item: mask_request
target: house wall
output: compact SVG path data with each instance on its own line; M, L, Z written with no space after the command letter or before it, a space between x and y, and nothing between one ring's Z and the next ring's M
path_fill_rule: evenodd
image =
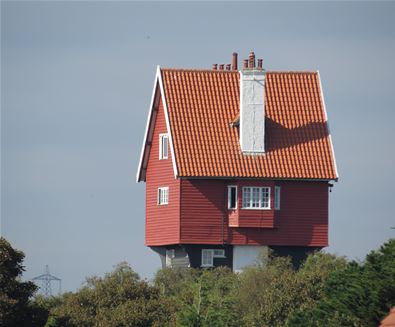
M167 160L159 160L159 134L168 132L167 130L164 109L161 99L158 106L158 112L154 126L152 145L149 155L146 179L146 217L145 244L148 246L175 244L179 242L180 226L179 213L180 215L180 179L175 179L173 170L171 153L169 145ZM158 198L158 187L169 187L169 205L158 205L157 196Z
M227 195L227 188L224 181L218 180L214 181L210 180L193 180L181 179L181 226L181 243L194 244L222 244L223 240L227 238L227 217L224 210L226 204L225 199Z
M274 227L268 228L245 228L228 226L227 189L228 184L234 185L236 181L216 180L203 180L181 179L181 243L188 244L206 244L261 245L300 246L323 247L328 245L328 182L276 182L275 185L281 186L281 210L274 212ZM240 219L248 219L248 215L254 216L258 214L256 210L241 210ZM239 208L241 205L241 193L239 193ZM249 183L245 179L241 184L245 185ZM264 214L267 215L274 211L270 210ZM257 185L255 180L251 185ZM262 181L262 186L268 185Z

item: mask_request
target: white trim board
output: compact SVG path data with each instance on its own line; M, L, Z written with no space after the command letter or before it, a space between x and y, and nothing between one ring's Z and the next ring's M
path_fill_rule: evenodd
M174 177L177 178L178 174L178 169L177 169L175 153L173 145L173 141L170 123L169 120L168 110L167 103L164 90L162 76L160 71L160 67L158 64L157 68L157 72L159 83L162 98L165 115L166 125L169 136L170 150L171 150L173 169L174 173Z
M333 162L335 170L336 178L336 182L339 177L334 149L332 140L330 127L328 119L326 107L325 100L323 92L320 74L321 73L317 70L318 77L319 83L321 100L323 105L325 120L327 125L329 137L329 139L332 155Z
M158 64L157 68L154 83L152 95L148 115L146 126L144 139L141 151L139 163L136 178L136 182L139 182L143 180L141 177L143 166L144 155L147 149L147 142L149 130L152 123L152 114L154 109L155 101L155 97L158 85L159 85L160 95L162 99L164 109L166 125L167 133L169 136L170 151L171 151L173 169L175 178L179 177L178 176L178 171L176 163L175 155L171 130L169 121L167 104L164 91L162 78L161 73L160 67Z

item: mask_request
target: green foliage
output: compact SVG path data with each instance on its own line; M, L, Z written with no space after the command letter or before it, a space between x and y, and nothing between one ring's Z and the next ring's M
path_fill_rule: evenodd
M30 326L43 326L47 318L47 311L43 308L30 301L29 298L33 295L37 288L32 282L22 282L21 277L24 270L23 262L24 256L23 252L13 249L9 242L3 238L0 238L0 326L17 326L21 327Z
M395 240L390 240L377 251L372 251L362 263L348 262L344 258L320 252L310 255L298 271L294 269L289 258L264 256L253 266L247 268L241 273L233 273L229 268L201 269L163 269L158 271L152 284L142 279L125 263L119 264L114 271L102 277L90 277L81 289L74 293L70 292L58 297L45 298L38 296L29 301L36 288L31 282L21 282L23 253L13 249L7 241L0 239L0 326L74 327L189 326L195 327L276 326L336 327L341 326L376 326L395 303Z
M67 293L63 295L61 304L53 309L51 313L62 326L69 327L90 327L95 326L99 327L144 326L163 326L168 322L169 316L168 310L171 306L166 299L161 297L158 287L149 285L145 280L140 280L138 275L125 263L120 263L112 273L106 274L103 278L97 277L88 278L85 286L75 293Z
M203 270L184 268L172 269L166 268L161 270L156 274L154 282L156 286L160 288L162 296L168 298L173 305L172 322L179 326L239 326L237 317L233 309L235 302L234 291L237 286L238 276L232 273L230 268L220 267L215 269L207 269Z
M228 268L224 267L202 270L199 276L192 285L192 290L193 297L183 303L182 308L178 316L179 318L178 322L180 326L239 326L240 322L234 308L236 301L235 294L235 290L237 286L238 277Z
M236 309L239 315L243 317L243 324L246 326L284 326L290 315L297 309L310 307L314 304L316 300L321 298L323 294L323 282L332 272L342 269L346 266L346 262L344 258L338 258L332 255L319 252L310 255L299 271L294 270L290 258L277 258L270 255L268 260L264 259L256 265L245 270L240 276L240 283L238 290Z
M58 321L55 317L51 316L50 316L47 321L47 322L44 327L60 327L60 325Z
M365 262L361 264L354 262L349 263L345 269L337 271L330 275L326 281L324 287L324 293L322 297L313 307L295 312L288 322L288 326L377 326L382 318L387 314L391 306L395 305L395 240L392 239L381 247L378 251L372 251L366 258Z

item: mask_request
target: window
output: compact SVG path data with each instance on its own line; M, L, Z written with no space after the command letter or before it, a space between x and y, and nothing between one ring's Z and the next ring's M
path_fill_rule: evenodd
M175 250L173 249L169 249L171 250L166 250L166 265L167 267L171 267L172 265L172 259L176 258L175 257Z
M214 258L225 258L225 250L223 249L216 249L212 250L214 251Z
M228 209L236 209L237 207L237 186L228 186Z
M159 139L159 158L160 160L164 159L168 159L168 134L160 134Z
M201 266L204 267L212 267L213 265L213 261L214 255L213 250L205 249L203 249L202 252L202 261Z
M204 267L213 267L214 265L214 258L225 258L225 250L223 249L202 249L202 257L201 266Z
M162 188L158 188L158 205L161 205L168 204L169 198L169 188L167 187L160 187Z
M280 199L281 187L279 186L275 186L275 193L274 204L275 210L280 210Z
M243 208L250 209L270 209L270 187L243 187L243 192L242 196L243 202Z

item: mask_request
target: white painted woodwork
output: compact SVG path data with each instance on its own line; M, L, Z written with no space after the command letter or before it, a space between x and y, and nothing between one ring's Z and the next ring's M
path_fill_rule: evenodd
M265 128L264 88L265 78L265 72L260 69L247 69L240 72L240 142L241 148L244 154L263 154L265 150L264 146Z

